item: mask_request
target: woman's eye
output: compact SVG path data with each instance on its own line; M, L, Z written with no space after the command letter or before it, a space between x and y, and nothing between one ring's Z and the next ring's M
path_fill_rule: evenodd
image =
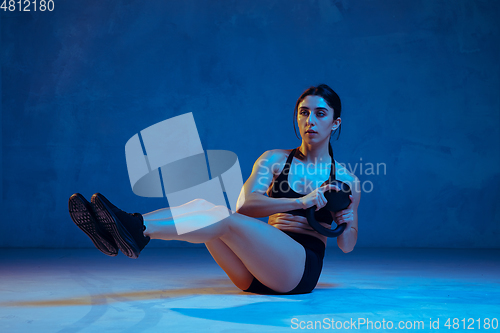
M326 115L322 112L318 113L319 116L323 116Z

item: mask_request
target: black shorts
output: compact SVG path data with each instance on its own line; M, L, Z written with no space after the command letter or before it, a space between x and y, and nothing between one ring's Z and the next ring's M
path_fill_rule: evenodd
M301 280L297 286L292 290L285 293L277 292L261 283L258 279L254 278L249 288L243 291L261 294L279 294L283 295L292 294L299 294L310 293L315 287L319 279L322 270L325 251L325 244L319 239L313 236L286 231L282 231L284 232L304 247L306 254L305 269Z

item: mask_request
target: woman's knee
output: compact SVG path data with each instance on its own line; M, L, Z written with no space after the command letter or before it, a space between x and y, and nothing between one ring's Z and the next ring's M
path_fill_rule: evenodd
M217 216L221 222L222 221L227 222L228 219L227 218L231 216L231 214L229 210L226 206L218 205L214 205L207 211Z
M196 210L207 210L211 209L216 206L212 203L204 199L200 198L190 201L196 208Z

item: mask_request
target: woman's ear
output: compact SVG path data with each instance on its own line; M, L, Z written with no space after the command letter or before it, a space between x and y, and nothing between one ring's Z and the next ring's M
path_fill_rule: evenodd
M341 122L341 118L339 116L338 118L334 120L332 128L332 131L338 129L339 125L340 127Z

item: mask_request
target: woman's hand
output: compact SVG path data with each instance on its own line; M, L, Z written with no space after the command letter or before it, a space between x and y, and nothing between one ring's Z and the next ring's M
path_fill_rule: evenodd
M341 190L335 185L331 184L327 184L320 187L316 189L310 193L304 196L297 199L301 204L303 209L306 209L315 205L316 207L315 211L319 210L327 204L327 201L324 195L324 191L328 191L333 189L337 191Z
M298 215L294 215L286 213L277 213L269 216L268 224L276 227L281 230L285 230L294 231L297 229L301 229L315 231L309 224L306 218L302 216ZM323 222L318 222L327 229L331 229L331 225Z
M348 224L347 225L345 229L345 230L349 230L350 229L354 219L353 204L353 197L351 194L349 197L351 201L351 202L347 208L345 209L332 214L334 220L337 225L344 223Z

